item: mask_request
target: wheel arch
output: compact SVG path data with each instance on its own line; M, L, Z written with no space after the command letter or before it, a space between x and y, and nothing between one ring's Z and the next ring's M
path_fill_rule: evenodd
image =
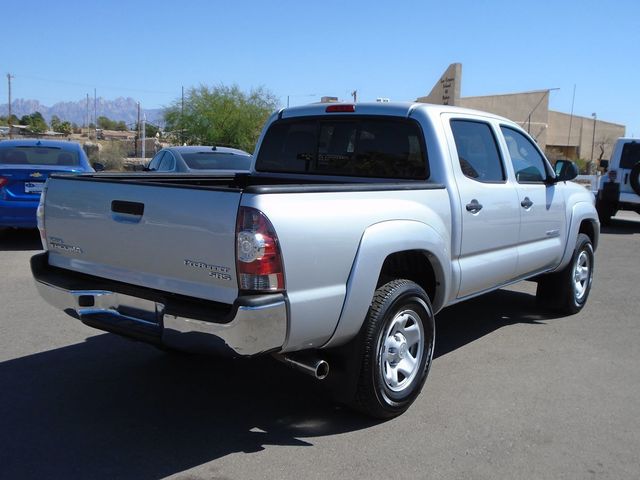
M590 238L595 252L599 242L600 228L600 224L593 204L588 202L578 202L571 208L571 221L569 226L567 239L564 253L560 265L554 271L561 271L571 260L577 239L579 233L584 233Z
M591 219L585 219L581 221L578 231L578 233L583 233L588 236L591 240L593 247L595 253L598 245L599 237L599 226L595 220Z
M392 280L403 278L412 281L420 286L427 294L433 305L438 290L439 282L438 280L441 276L440 270L436 275L436 269L441 270L441 266L437 265L434 269L434 263L438 263L437 258L433 258L432 253L424 250L405 250L389 254L385 259L380 272L376 286L376 289Z
M399 220L379 223L368 228L363 236L347 282L347 291L340 318L332 337L322 348L330 348L343 344L355 336L360 330L376 290L381 285L392 279L405 278L414 282L421 286L429 297L434 313L443 307L451 288L450 238L434 228L421 222Z

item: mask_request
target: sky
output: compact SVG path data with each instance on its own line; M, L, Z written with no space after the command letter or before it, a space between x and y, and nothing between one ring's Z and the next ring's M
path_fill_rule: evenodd
M3 39L0 51L0 104L8 101L7 73L12 75L12 98L35 99L48 106L60 101L76 101L95 91L102 98L132 97L146 108L163 108L180 98L181 88L236 84L245 91L262 87L273 93L283 106L309 103L326 94L348 101L353 90L358 91L358 101L375 101L379 96L406 102L427 94L450 63L462 63L462 97L558 88L550 93L550 109L589 117L596 112L598 119L627 125L627 135L640 137L640 0L521 0L395 1L355 0L291 1L199 0L167 1L161 0L30 2L0 1Z

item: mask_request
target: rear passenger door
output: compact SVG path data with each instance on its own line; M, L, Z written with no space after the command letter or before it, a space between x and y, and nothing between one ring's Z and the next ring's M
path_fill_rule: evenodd
M466 118L450 117L449 122L456 156L453 156L453 170L458 189L462 230L460 243L459 266L461 274L458 298L469 296L508 282L515 277L516 272L520 217L518 195L512 183L508 182L504 160L501 155L494 126L489 120L483 121L473 117Z
M523 133L509 126L502 125L501 129L506 144L507 152L512 167L518 194L518 204L521 218L518 253L518 277L545 270L558 264L564 251L567 224L565 202L563 191L563 183L544 183L550 173L550 167L545 158L531 139Z

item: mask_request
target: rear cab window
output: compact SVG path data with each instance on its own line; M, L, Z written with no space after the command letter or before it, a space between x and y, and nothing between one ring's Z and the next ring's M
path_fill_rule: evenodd
M323 116L278 120L269 127L259 150L255 168L259 172L309 174L313 175L366 177L370 178L416 180L426 180L429 176L427 156L422 130L416 121L407 119L369 116L327 117Z

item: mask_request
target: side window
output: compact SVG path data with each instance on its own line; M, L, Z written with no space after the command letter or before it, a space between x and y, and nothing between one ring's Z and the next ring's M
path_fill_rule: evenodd
M632 169L640 160L640 144L633 141L632 143L628 143L624 144L621 156L619 169L620 168Z
M170 171L174 170L175 160L173 156L170 152L165 152L159 165L158 170L161 171Z
M148 169L152 171L158 170L161 161L163 156L164 156L165 152L160 152L151 160L148 166Z
M467 120L452 120L451 125L460 164L463 174L469 178L481 182L505 182L505 174L493 132L489 124L482 122Z
M547 177L547 172L545 166L545 160L530 140L521 133L508 127L502 126L501 129L505 139L514 169L516 175L516 179L519 183L536 182L543 182Z

